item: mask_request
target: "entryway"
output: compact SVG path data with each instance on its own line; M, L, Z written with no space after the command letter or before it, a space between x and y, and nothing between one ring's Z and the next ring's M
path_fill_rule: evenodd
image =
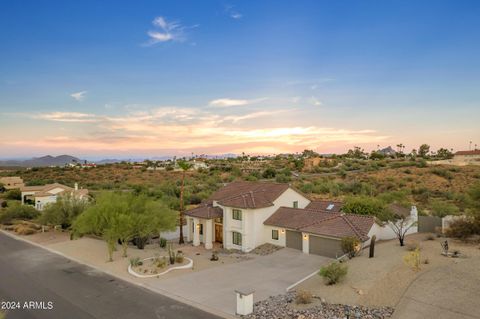
M221 224L215 224L215 242L223 243L223 225Z

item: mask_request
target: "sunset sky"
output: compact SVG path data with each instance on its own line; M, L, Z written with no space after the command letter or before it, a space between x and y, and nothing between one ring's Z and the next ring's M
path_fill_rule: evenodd
M368 150L403 143L409 151L425 142L436 148L468 149L470 140L480 145L480 1L372 1L56 1L33 1L1 1L0 6L0 158L8 158L68 154L86 158L113 157L143 157L172 155L240 153L271 154L312 149L321 153L343 152L356 145Z

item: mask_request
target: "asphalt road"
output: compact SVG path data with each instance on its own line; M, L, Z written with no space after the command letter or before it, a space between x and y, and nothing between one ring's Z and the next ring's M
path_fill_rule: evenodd
M128 283L62 257L21 241L16 240L0 233L0 300L2 308L15 306L21 309L7 310L6 319L28 319L32 318L65 319L89 319L93 318L106 319L137 318L178 318L187 319L220 318L203 311Z

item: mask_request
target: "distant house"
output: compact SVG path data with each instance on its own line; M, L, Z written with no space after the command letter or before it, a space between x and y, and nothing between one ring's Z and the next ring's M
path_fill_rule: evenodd
M480 150L472 150L468 151L459 151L454 154L454 159L455 161L468 162L480 161Z
M457 151L454 155L452 159L432 161L427 162L432 165L445 165L443 164L460 166L473 165L480 165L480 150L471 150L469 151Z
M8 190L13 189L19 189L23 187L24 186L24 182L22 178L18 177L0 177L0 183L4 185L4 188Z
M57 197L65 194L69 194L76 197L80 199L87 199L89 193L87 189L79 189L77 183L75 183L75 187L73 188L57 183L40 186L25 186L21 188L22 196L22 204L32 203L37 210L43 210L46 204L53 203L57 202Z
M236 249L248 252L263 244L267 243L295 249L308 254L316 254L331 257L338 257L344 254L341 249L341 238L348 236L356 237L365 244L371 237L375 217L340 213L341 203L337 202L313 202L305 196L287 184L252 182L234 182L226 185L215 193L205 202L193 209L186 211L188 240L197 246L203 243L207 249L211 249L214 242L220 243L225 249Z
M313 157L308 157L310 158L305 158L303 162L304 162L304 170L310 170L317 166L318 166L322 163L327 164L334 163L336 160L333 158Z

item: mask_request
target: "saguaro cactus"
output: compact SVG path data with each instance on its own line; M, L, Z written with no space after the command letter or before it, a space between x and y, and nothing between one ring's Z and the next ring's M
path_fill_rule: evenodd
M369 250L369 258L373 258L374 256L375 245L376 237L374 234L371 239Z

